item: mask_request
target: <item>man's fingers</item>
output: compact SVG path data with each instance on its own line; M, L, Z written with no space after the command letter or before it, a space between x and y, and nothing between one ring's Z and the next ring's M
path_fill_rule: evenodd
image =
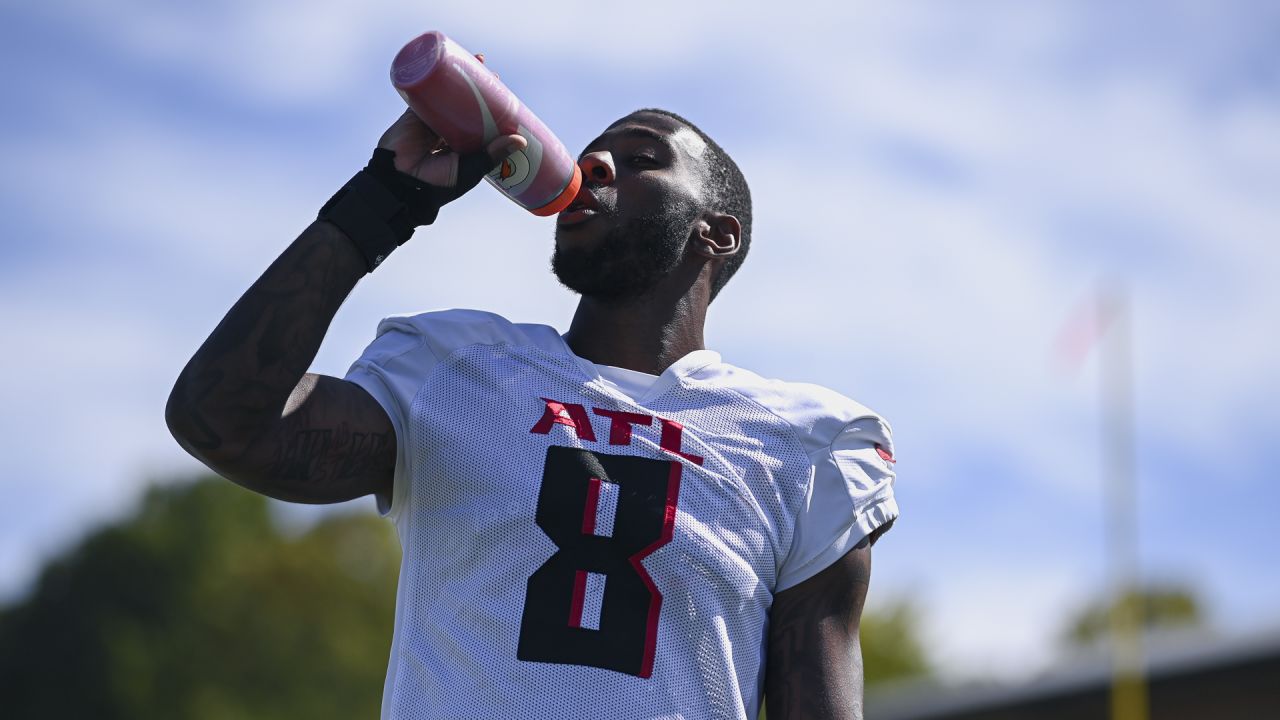
M379 146L395 150L399 152L425 152L440 141L439 136L426 125L410 108L406 108L405 112L385 131L379 141Z
M485 57L483 53L477 53L473 56L483 64L485 63ZM495 78L500 78L497 72L493 72Z
M430 129L411 108L407 107L401 116L396 120L395 125L404 128L408 128L421 127L427 133L434 135Z
M455 152L429 156L423 159L413 170L412 174L425 183L444 188L451 188L455 186L458 178L459 157Z
M497 137L485 147L488 154L495 164L499 163L515 152L525 149L528 145L527 141L523 136L516 134Z
M425 155L409 172L428 184L444 188L456 188L460 186L464 190L475 184L485 174L513 153L528 146L527 140L519 135L509 135L496 138L490 142L483 154L478 152L462 155L452 151Z

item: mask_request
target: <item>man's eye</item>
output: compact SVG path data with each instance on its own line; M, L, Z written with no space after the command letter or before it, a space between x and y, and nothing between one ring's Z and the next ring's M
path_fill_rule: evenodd
M640 154L641 155L633 155L630 159L631 164L643 165L657 165L658 163L657 159L652 156Z

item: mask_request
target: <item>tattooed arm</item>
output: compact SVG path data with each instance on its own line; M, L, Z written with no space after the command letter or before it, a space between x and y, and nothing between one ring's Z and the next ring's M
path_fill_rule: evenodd
M859 624L870 576L871 539L865 539L839 560L816 575L775 595L770 615L765 693L769 720L860 720L863 716L863 670L859 636Z
M366 271L364 259L342 232L328 222L318 221L309 226L241 297L183 370L169 399L165 417L174 436L188 452L228 479L265 495L291 501L317 503L339 502L372 493L389 494L396 457L396 442L391 422L379 404L360 386L340 379L306 373L337 309Z
M248 488L278 499L314 503L338 502L373 493L389 497L397 452L393 426L382 407L361 386L336 378L306 373L339 306L366 272L366 262L342 231L326 221L313 222L244 294L184 368L170 396L165 416L172 434L186 450L220 474ZM395 168L427 184L454 189L454 198L479 182L479 175L466 182L459 177L460 159L409 109L382 135L378 146L394 151ZM493 139L485 150L494 164L528 144L520 135L509 135Z

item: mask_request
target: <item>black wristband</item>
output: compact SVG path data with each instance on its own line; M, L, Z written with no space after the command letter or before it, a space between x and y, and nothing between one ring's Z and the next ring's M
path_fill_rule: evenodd
M379 148L366 168L357 173L324 204L318 214L318 218L334 224L350 239L365 260L368 273L372 272L391 252L411 237L415 226L410 220L408 209L403 200L385 180L385 173L370 170L379 163L379 153L388 153L393 161L394 153Z
M394 165L395 152L382 148L376 148L367 166L348 181L319 211L318 218L334 224L351 240L366 261L368 272L372 272L391 252L410 238L416 227L433 223L441 206L459 197L478 183L494 164L484 151L460 156L456 183L448 188L430 185L397 170Z

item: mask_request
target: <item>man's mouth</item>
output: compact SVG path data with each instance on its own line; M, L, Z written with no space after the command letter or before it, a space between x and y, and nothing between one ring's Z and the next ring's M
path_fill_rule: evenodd
M560 213L558 217L557 224L561 226L567 226L581 224L593 218L597 215L597 211L593 209L582 207L576 208L570 207Z
M558 225L565 226L581 224L602 213L601 205L590 192L584 189L559 215L557 221Z

